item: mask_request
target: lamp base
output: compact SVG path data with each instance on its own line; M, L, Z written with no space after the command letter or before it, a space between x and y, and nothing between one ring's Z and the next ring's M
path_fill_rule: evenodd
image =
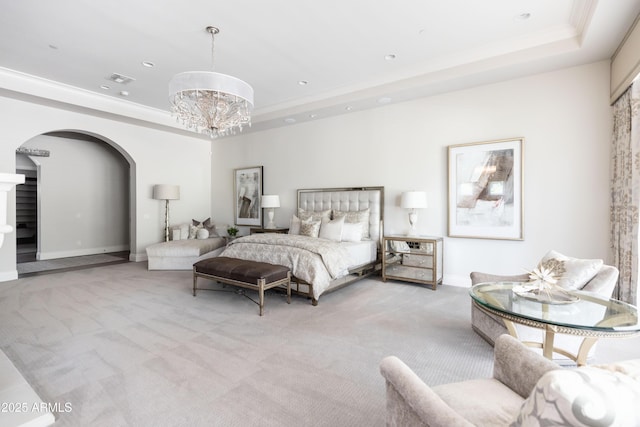
M275 229L276 227L275 223L274 222L274 212L273 208L269 208L268 213L267 213L269 221L265 227L267 229Z
M418 217L418 216L417 212L413 211L408 214L409 216L409 220L410 228L407 234L407 236L415 236L417 235L416 228Z

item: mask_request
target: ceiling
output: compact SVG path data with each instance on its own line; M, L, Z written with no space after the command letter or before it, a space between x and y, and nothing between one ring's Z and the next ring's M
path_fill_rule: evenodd
M302 122L468 87L610 58L640 11L640 0L298 0L157 0L153 2L135 0L85 1L2 0L0 21L0 70L6 76L18 76L22 79L61 83L66 90L78 90L117 105L124 116L129 109L151 108L159 115L169 117L168 81L180 71L211 70L211 38L204 28L210 24L221 28L215 40L215 71L239 77L254 86L255 102L252 131ZM126 85L108 80L114 72L135 79ZM143 61L153 62L153 67L142 66Z

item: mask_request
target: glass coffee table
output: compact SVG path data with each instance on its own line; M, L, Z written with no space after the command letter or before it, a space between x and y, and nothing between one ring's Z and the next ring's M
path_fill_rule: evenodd
M471 288L470 293L473 303L479 308L502 319L507 329L512 336L519 338L514 323L544 330L544 338L542 343L524 342L528 346L542 348L544 356L551 359L554 352L561 354L574 360L578 366L585 365L589 351L599 338L628 337L640 334L640 322L638 316L638 310L635 306L616 300L603 298L592 293L577 291L568 292L573 298L558 302L543 302L516 294L512 289L524 284L519 282L492 282L477 284ZM562 349L554 347L554 337L556 333L585 337L576 355Z

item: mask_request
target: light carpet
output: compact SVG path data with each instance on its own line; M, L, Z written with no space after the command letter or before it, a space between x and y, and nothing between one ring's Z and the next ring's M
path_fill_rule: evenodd
M200 291L195 299L191 294L192 276L190 271L146 271L146 263L131 263L30 277L0 284L0 346L43 400L64 409L55 413L59 426L384 426L386 389L378 367L382 358L392 354L399 357L430 385L491 375L493 349L471 330L468 289L444 285L435 291L419 286L370 278L323 296L314 308L306 298L294 297L288 306L282 293L267 291L264 317L258 316L258 306L233 292Z

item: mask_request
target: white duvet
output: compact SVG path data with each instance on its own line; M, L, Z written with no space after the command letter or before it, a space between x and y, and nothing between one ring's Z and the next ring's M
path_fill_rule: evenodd
M329 240L296 235L266 233L247 236L233 240L219 256L264 262L289 267L294 276L313 285L313 297L317 299L329 287L331 280L339 278L348 274L348 269L352 262L350 254L340 243Z

